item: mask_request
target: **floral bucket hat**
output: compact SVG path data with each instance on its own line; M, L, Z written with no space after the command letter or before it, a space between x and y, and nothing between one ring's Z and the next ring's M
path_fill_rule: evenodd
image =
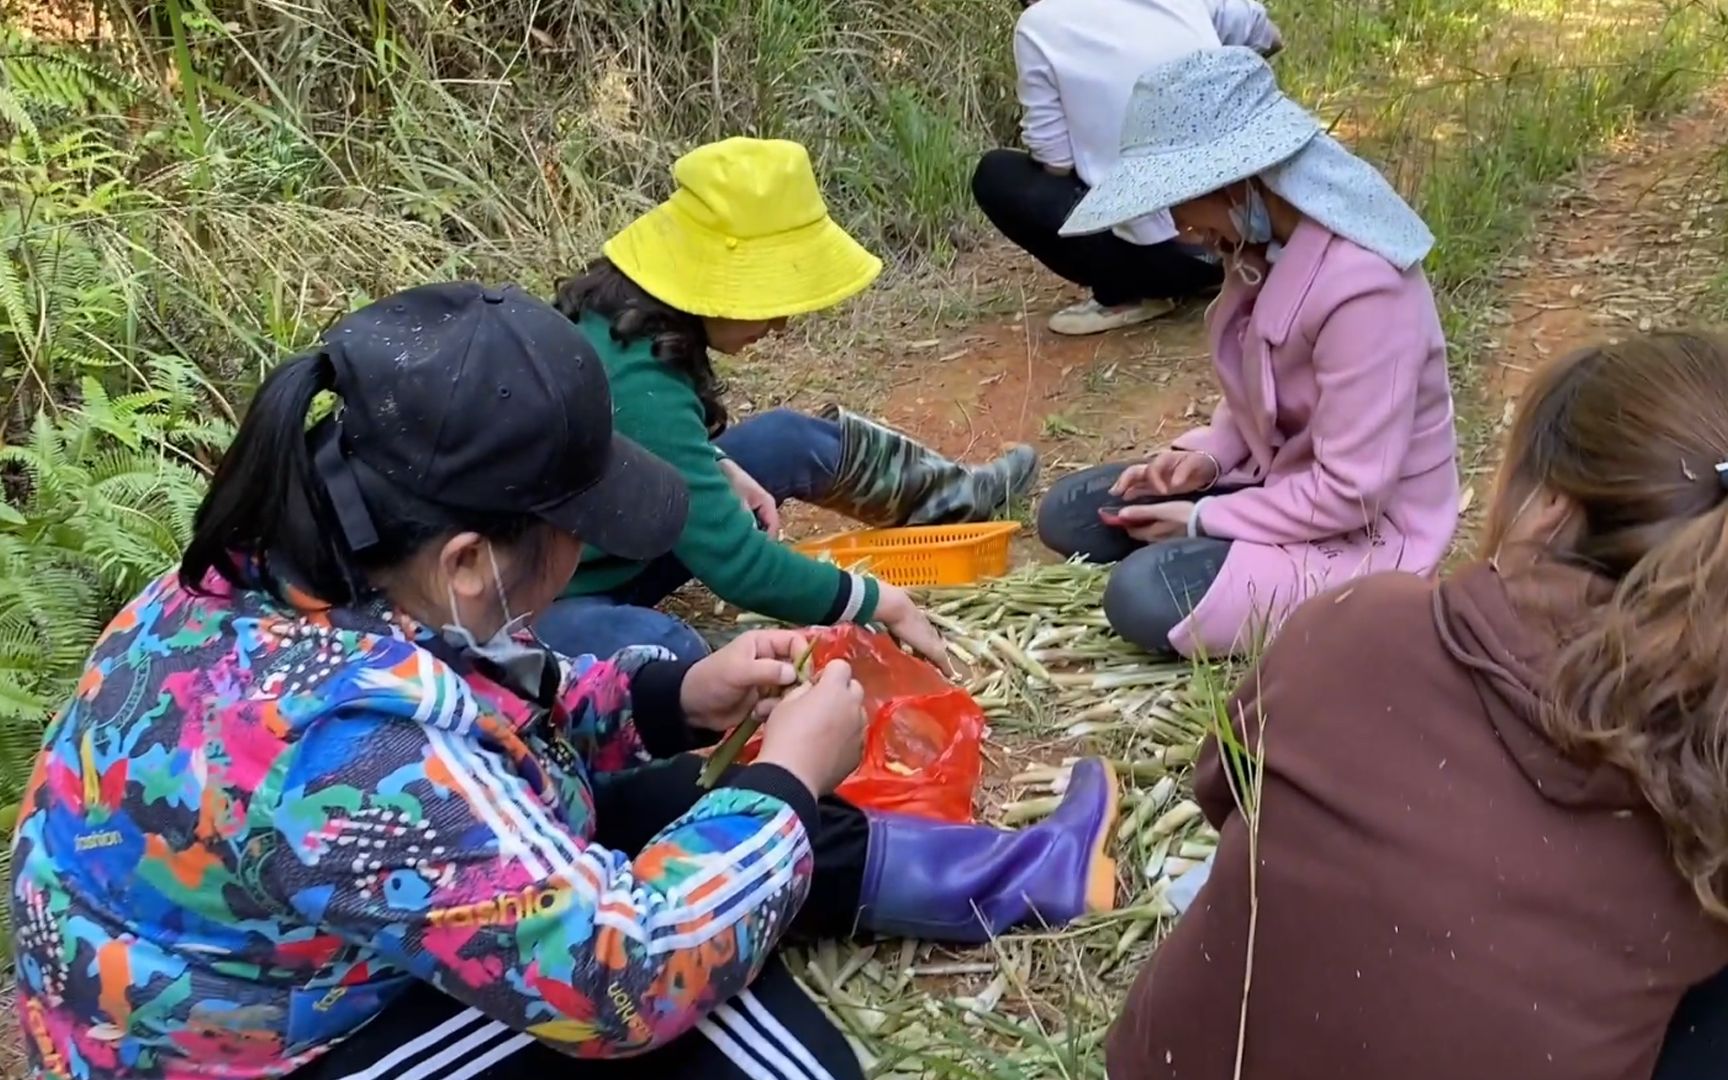
M1198 51L1148 70L1136 82L1124 128L1122 155L1117 166L1076 206L1061 230L1065 236L1095 233L1205 195L1254 176L1303 213L1336 234L1380 255L1403 271L1420 262L1434 245L1428 227L1373 166L1357 157L1325 133L1318 119L1282 93L1267 62L1250 48L1228 47Z

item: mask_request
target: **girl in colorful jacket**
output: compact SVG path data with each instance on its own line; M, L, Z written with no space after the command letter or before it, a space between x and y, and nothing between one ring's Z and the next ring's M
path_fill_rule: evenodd
M698 148L675 163L675 194L604 244L603 259L558 287L557 307L578 323L603 361L612 384L618 429L679 469L691 489L690 519L671 554L650 562L591 548L566 595L538 626L545 639L568 652L599 652L651 640L681 655L701 655L707 647L686 625L651 608L692 578L735 606L799 625L880 622L942 667L947 661L938 637L906 592L864 573L849 572L800 554L779 541L778 503L795 498L876 526L950 524L987 520L1030 492L1038 463L1033 448L1019 445L983 467L956 463L902 434L835 406L815 415L780 408L732 425L708 352L735 353L785 326L789 318L832 307L869 286L882 265L829 217L805 148L793 142L735 138Z
M347 316L316 354L284 363L263 384L213 481L180 569L147 587L106 629L69 704L48 729L18 827L10 887L21 1020L32 1078L505 1078L576 1074L705 1078L860 1077L847 1043L772 956L785 933L899 932L968 942L1031 919L1058 923L1107 902L1112 866L1100 854L1113 803L1106 770L1085 768L1057 820L1016 833L871 818L828 795L859 759L861 691L840 663L790 694L803 644L792 632L751 633L695 664L651 647L569 661L520 630L570 578L585 540L642 560L670 550L684 526L687 496L677 472L613 433L605 373L579 331L552 307L519 291L456 283L411 289ZM767 714L760 758L703 791L693 750L753 711ZM308 429L308 413L321 391L335 395L337 410Z
M1418 265L1433 243L1427 228L1378 173L1327 136L1314 118L1279 92L1267 62L1249 48L1219 48L1193 54L1148 71L1135 88L1120 165L1077 206L1064 231L1086 234L1168 207L1183 235L1219 250L1229 270L1224 291L1207 316L1213 359L1222 397L1208 425L1180 437L1142 463L1101 465L1055 483L1039 510L1040 537L1060 553L1120 564L1112 575L1104 606L1117 632L1150 650L1217 655L1252 651L1298 602L1331 584L1380 569L1433 573L1448 547L1459 514L1456 444L1444 340L1432 293Z

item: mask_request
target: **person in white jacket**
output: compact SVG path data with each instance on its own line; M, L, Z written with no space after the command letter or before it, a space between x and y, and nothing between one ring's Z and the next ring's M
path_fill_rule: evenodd
M1221 268L1204 251L1178 242L1169 214L1160 212L1094 236L1060 237L1059 228L1080 199L1117 163L1128 100L1136 80L1148 69L1191 52L1226 45L1247 46L1269 57L1283 47L1280 33L1259 0L1020 0L1024 9L1013 36L1025 150L997 149L986 152L973 174L973 192L978 205L999 231L1053 272L1091 291L1090 298L1056 313L1048 323L1053 332L1070 335L1092 334L1144 322L1171 312L1181 298L1209 291L1222 282Z

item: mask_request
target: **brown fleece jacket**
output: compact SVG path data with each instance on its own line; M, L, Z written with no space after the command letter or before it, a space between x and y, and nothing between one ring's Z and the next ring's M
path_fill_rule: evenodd
M1521 568L1511 583L1483 563L1440 583L1398 574L1372 577L1311 601L1290 619L1235 699L1236 715L1263 729L1264 781L1258 832L1258 908L1242 1077L1251 1080L1649 1080L1669 1020L1685 990L1728 965L1728 926L1711 921L1668 857L1664 832L1625 772L1564 759L1537 726L1537 700L1557 643L1585 616L1587 591L1601 587L1582 572L1549 563ZM1236 807L1215 745L1207 745L1195 782L1206 816L1222 831L1216 865L1194 904L1140 975L1106 1046L1111 1080L1230 1080L1234 1074L1251 908L1249 830Z

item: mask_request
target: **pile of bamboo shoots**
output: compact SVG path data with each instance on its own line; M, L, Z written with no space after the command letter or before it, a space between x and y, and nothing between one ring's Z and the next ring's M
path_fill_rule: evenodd
M997 745L1073 741L1108 755L1124 788L1115 851L1131 904L1109 918L1132 918L1141 929L1124 931L1114 955L1124 956L1155 921L1175 914L1165 896L1172 882L1206 860L1217 837L1186 792L1186 774L1207 732L1208 710L1194 707L1188 697L1192 664L1160 661L1112 633L1101 611L1107 569L1076 563L1027 566L1004 577L966 587L926 591L921 598L926 613L944 635L963 685L985 712ZM1013 776L1009 786L1018 797L985 813L1007 827L1036 821L1059 806L1075 756L1054 763L1033 765Z
M1101 613L1107 570L1079 564L1034 565L971 587L925 591L920 603L947 640L959 679L989 719L991 746L1025 761L1008 778L988 784L979 816L1006 827L1029 826L1058 807L1079 754L1100 754L1112 762L1122 789L1113 851L1122 885L1117 909L1060 930L1010 935L984 950L955 951L924 943L888 942L863 947L826 941L792 960L794 972L855 1039L867 1062L884 1053L889 1076L927 1075L945 1061L976 1052L979 1036L1004 1047L998 1064L1031 1076L1047 1072L1053 1037L1041 1026L1040 1012L1066 1016L1067 1038L1095 1049L1113 1013L1096 1005L1111 998L1090 988L1095 978L1124 978L1176 914L1168 895L1173 884L1206 861L1218 840L1190 795L1189 772L1217 708L1196 694L1194 665L1160 661L1114 635Z

